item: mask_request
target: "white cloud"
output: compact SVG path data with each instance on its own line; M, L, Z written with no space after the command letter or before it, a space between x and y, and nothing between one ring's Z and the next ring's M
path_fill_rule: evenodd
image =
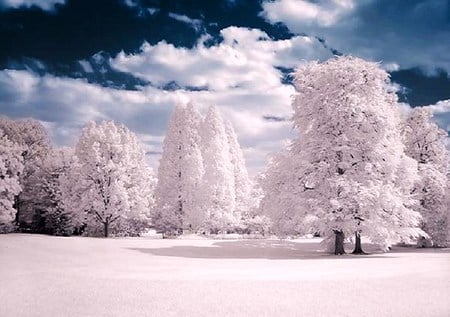
M90 120L113 120L124 124L138 134L148 153L148 158L153 167L157 168L161 146L170 112L177 102L195 100L203 111L210 104L218 105L225 118L232 122L246 153L250 171L255 174L264 167L267 153L277 150L281 140L287 137L291 131L289 123L266 122L262 117L262 113L274 111L289 111L291 88L287 86L264 95L247 97L244 90L240 89L231 92L185 91L166 91L147 86L140 91L131 91L111 89L88 83L82 80L55 77L48 75L40 77L28 71L0 70L0 112L11 117L33 117L44 122L48 128L56 145L74 145L82 127ZM272 144L269 148L266 143Z
M326 59L331 55L318 41L305 37L298 36L288 40L273 41L268 38L267 34L259 30L234 27L230 27L220 31L224 41L217 46L207 47L203 45L203 37L193 49L178 48L163 41L155 45L144 43L139 54L129 55L122 52L111 60L111 65L118 70L132 73L153 83L161 86L171 81L175 81L183 86L207 87L212 90L221 91L237 87L262 91L276 87L280 85L280 72L273 66L294 67L303 59Z
M153 15L157 13L158 11L159 13L159 9L150 7L146 9L148 10L146 11L148 11L150 15Z
M200 30L202 25L202 21L198 19L194 19L189 17L185 15L176 14L176 13L169 12L168 16L173 19L187 24L194 28L197 32L198 31Z
M91 84L81 80L65 78L60 78L49 75L41 77L27 71L2 70L0 74L0 113L13 117L32 117L53 124L53 134L55 142L60 145L69 144L75 140L78 135L72 131L77 131L90 120L100 120L111 119L125 124L136 132L156 136L163 136L166 122L172 107L177 99L177 95L168 95L160 91L131 91L110 89Z
M203 37L193 49L179 48L164 42L153 45L145 43L137 55L121 53L109 61L112 67L150 81L154 85L143 87L138 91L117 90L90 84L85 81L47 75L40 77L29 71L0 71L0 111L13 117L32 116L46 122L51 128L53 137L57 144L64 145L75 141L80 129L89 120L111 119L123 123L139 134L150 155L152 164L156 164L161 150L161 143L172 107L179 101L186 102L192 100L204 111L210 104L217 105L226 119L231 121L235 128L247 159L249 169L253 175L263 169L267 154L280 148L283 140L293 134L290 122L273 122L265 120L263 116L291 117L291 96L294 92L293 86L280 83L281 72L276 67L293 68L303 60L326 59L331 55L317 40L300 36L287 40L272 40L261 30L231 27L221 31L223 41L217 45L206 48ZM202 86L209 88L199 91L186 90L166 91L161 88L172 80L185 87ZM93 67L85 61L79 61L80 65L88 71ZM101 55L97 54L93 60L101 59Z
M386 64L386 68L390 70L419 67L429 74L434 74L437 68L442 68L450 72L450 60L448 56L448 40L450 36L450 28L448 28L448 0L422 1L406 3L385 0L381 1L369 0L365 1L337 0L325 1L283 0L269 1L265 0L262 5L263 10L260 14L272 23L284 23L292 32L320 37L326 40L327 45L345 54L350 54L376 61L381 61Z
M299 25L315 25L323 27L331 27L341 19L347 11L352 10L354 6L353 1L347 0L317 1L317 3L301 0L279 0L272 2L264 2L263 7L264 11L263 15L268 19L272 21L290 21L288 22L297 21Z
M204 46L205 36L200 40L194 48L190 49L176 47L163 41L155 45L145 43L138 54L126 54L122 52L110 61L111 66L116 69L150 81L153 85L161 87L173 81L183 87L206 87L202 91L176 91L184 101L192 100L204 108L211 104L219 106L224 116L233 123L241 143L244 147L250 170L255 173L263 167L267 154L279 149L283 140L292 135L291 122L269 122L262 117L269 115L284 117L291 117L291 96L294 92L293 86L281 84L280 78L282 74L277 67L294 68L304 60L322 60L331 57L331 53L315 39L303 36L297 36L287 40L271 40L266 33L256 29L231 27L221 30L223 40L220 44L210 47ZM262 146L268 143L272 145L269 147ZM256 153L259 157L250 157Z
M88 73L92 73L94 72L92 67L89 61L85 60L80 60L79 63L82 68L83 68L84 72Z
M63 4L67 1L65 0L0 0L0 8L3 7L10 8L29 7L27 8L34 6L40 7L41 9L49 11L53 10L56 4Z
M435 113L450 113L450 99L446 100L443 100L439 101L435 104L429 106L429 108L431 108L434 114Z
M434 117L441 127L447 130L448 131L450 131L450 99L446 100L439 101L435 104L428 106L430 108L433 113Z
M124 2L127 6L132 7L138 6L138 5L137 1L133 0L124 0Z
M383 69L384 69L389 72L397 71L401 68L400 67L397 63L385 63L382 65Z

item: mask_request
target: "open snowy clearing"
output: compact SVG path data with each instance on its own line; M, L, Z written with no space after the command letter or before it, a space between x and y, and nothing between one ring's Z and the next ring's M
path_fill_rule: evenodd
M331 256L318 251L318 241L313 239L289 241L269 240L217 240L197 239L161 240L146 238L105 239L14 234L0 235L0 316L379 316L450 316L450 249L433 250L410 248L395 248L391 253L362 256Z

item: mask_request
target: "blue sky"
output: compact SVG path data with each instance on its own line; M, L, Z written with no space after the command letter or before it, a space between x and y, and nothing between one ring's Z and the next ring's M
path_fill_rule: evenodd
M90 120L111 119L124 124L137 133L144 144L151 165L156 168L168 118L175 103L193 100L203 110L210 104L217 105L225 117L233 123L243 148L249 169L253 175L263 169L268 154L281 148L284 141L295 134L288 119L291 113L290 100L293 93L291 73L299 63L311 60L324 60L338 54L348 54L379 62L391 75L401 101L411 106L431 106L441 127L450 130L450 72L450 10L448 1L342 0L320 1L284 0L268 1L236 0L182 1L160 0L0 0L0 113L14 118L31 117L41 120L49 130L55 145L73 145L83 125Z

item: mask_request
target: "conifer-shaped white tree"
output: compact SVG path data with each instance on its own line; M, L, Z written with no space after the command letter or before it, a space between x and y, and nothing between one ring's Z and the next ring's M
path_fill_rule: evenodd
M71 188L72 195L63 195L69 199L64 202L66 208L78 214L86 212L88 221L92 220L102 225L104 237L108 237L110 226L116 222L139 218L149 213L152 199L149 190L149 170L146 164L144 154L135 135L125 127L111 121L98 124L92 122L85 127L75 149L75 153L78 159L78 167L73 169L74 176L66 178L73 181L72 186L66 186L62 188Z
M249 177L242 150L238 141L237 136L230 121L225 121L225 129L227 136L230 152L231 161L233 169L235 192L235 215L242 221L248 221L253 216L250 214L251 204L251 197L252 183Z
M158 182L156 188L156 205L152 217L154 226L165 235L176 235L181 234L183 229L198 229L203 220L200 205L200 186L204 171L200 143L199 126L202 118L191 102L190 103L186 106L180 104L176 106L171 116L163 145L163 152L158 171Z
M297 94L293 100L294 124L301 134L289 151L295 163L291 171L282 171L281 175L291 174L282 185L275 183L274 188L293 190L280 212L285 213L285 219L277 219L282 224L303 217L311 232L319 232L330 240L335 237L334 254L344 254L343 242L346 235L355 234L356 242L354 253L362 253L360 237L364 235L385 249L393 242L423 233L417 227L421 216L409 207L414 203L410 193L417 177L415 161L405 155L399 128L400 121L395 93L387 91L388 75L375 64L354 57L336 57L324 63L311 62L298 68L295 79ZM283 164L281 159L277 164L280 169L289 168L290 164Z
M205 214L205 220L204 225L206 230L214 233L233 228L238 225L240 218L236 213L235 169L232 160L229 141L224 122L216 107L211 106L208 110L207 114L201 126L202 152L204 167L204 174L201 193L203 198L202 205L202 209Z
M14 207L15 196L19 194L21 190L21 187L19 181L19 177L22 172L24 167L23 165L22 148L14 142L10 141L6 135L3 132L0 128L0 233L10 231L13 227L13 223L17 211Z
M445 145L447 134L444 130L440 129L432 120L432 114L430 110L426 108L414 108L406 120L404 126L403 132L407 153L418 162L418 170L420 178L415 187L415 192L420 202L418 208L423 217L421 228L431 237L431 244L425 238L420 240L423 246L432 244L435 246L446 246L449 232L448 226L449 218L449 179L448 175L449 161L449 155Z

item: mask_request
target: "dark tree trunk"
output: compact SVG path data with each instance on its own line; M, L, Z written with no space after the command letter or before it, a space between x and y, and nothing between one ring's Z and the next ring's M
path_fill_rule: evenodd
M16 210L15 218L14 222L16 226L19 226L20 224L20 214L21 210L20 209L20 204L19 197L17 194L14 198L14 201L13 208L17 209Z
M334 230L335 236L335 255L340 255L345 254L344 245L344 234L342 230Z
M355 234L355 246L353 251L352 254L366 254L362 249L361 241L361 237L360 233L356 231Z
M109 235L109 222L108 220L104 222L104 236L106 239Z

